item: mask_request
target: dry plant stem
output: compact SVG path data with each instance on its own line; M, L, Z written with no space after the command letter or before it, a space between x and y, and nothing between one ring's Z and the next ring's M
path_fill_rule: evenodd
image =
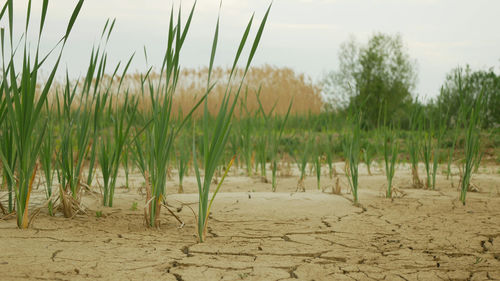
M156 205L151 203L156 199L152 196L152 193L149 178L149 174L146 170L145 175L146 173L146 182L145 186L146 190L146 201L144 211L146 225L149 227L153 226L159 228L160 226L160 213L161 201L158 201ZM162 200L161 196L158 200ZM150 214L154 214L153 218ZM153 208L155 208L155 210L153 213Z
M31 227L36 217L37 217L41 210L41 208L36 208L38 209L35 209L31 215L28 220L28 224L26 228L27 228Z
M68 218L72 216L72 211L69 204L68 200L68 196L66 193L64 187L63 189L61 184L60 186L60 190L59 190L61 201L62 206L63 210L63 213L66 218Z
M160 226L160 212L163 199L163 197L161 194L159 198L158 197L158 202L156 204L155 216L154 221L154 226L157 228L161 227Z
M272 172L271 179L272 191L275 192L277 187L277 173L278 167L277 160L273 160L271 163L271 174Z
M304 178L301 177L298 182L297 185L296 193L297 192L305 192L305 189Z
M74 195L74 194L70 192L68 188L64 189L60 187L60 195L63 213L66 218L72 218L80 208L79 206L80 204L80 197L78 192Z
M79 173L76 179L74 189L70 188L71 181L68 181L66 186L64 190L60 190L60 196L62 197L63 211L65 218L73 218L78 212L82 208L80 207L81 201L81 181L83 169L79 169ZM92 147L90 143L87 147L87 152Z
M0 201L0 209L5 216L7 213L6 209L4 207Z
M61 201L61 204L60 208L62 208L63 215L67 218L72 218L78 214L81 213L85 213L85 210L82 208L81 203L81 195L79 191L76 195L76 196L69 192L68 189L66 191L61 188L60 187L60 192L59 196Z
M15 211L10 213L9 213L4 216L0 218L0 220L7 220L11 218L11 217L15 217L16 216L16 212Z
M411 169L412 173L412 182L413 188L417 188L419 189L423 188L423 185L420 179L419 180L418 167L413 167L413 165Z
M163 204L163 205L168 212L177 220L180 224L179 228L181 228L186 224L178 217L180 216L178 216L165 204Z
M23 221L22 228L28 228L29 223L28 216L28 209L30 197L32 190L33 184L38 167L38 164L36 164L34 169L29 183L29 187L28 191L25 205L25 209L23 213L23 218L22 223Z
M338 177L336 177L335 181L335 185L336 186L332 187L332 190L333 194L340 195L341 193L340 178Z

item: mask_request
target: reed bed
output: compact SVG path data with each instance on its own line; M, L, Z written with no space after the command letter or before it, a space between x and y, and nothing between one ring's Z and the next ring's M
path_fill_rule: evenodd
M317 114L321 113L324 103L321 97L321 88L304 75L300 74L289 68L264 65L251 67L246 74L242 88L243 94L238 105L235 109L235 119L247 117L247 112L253 114L259 111L259 98L265 112L269 112L274 105L273 114L283 116L287 114L289 103L293 98L294 102L290 111L292 115L298 115ZM196 69L184 68L179 71L178 85L173 96L172 107L178 112L188 113L204 92L208 75L208 68L202 68ZM111 95L115 95L116 103L112 107L120 106L123 101L118 90L119 81L123 80L123 84L126 84L130 94L138 100L138 112L150 112L152 107L151 101L147 95L143 95L142 89L145 73L136 73L121 75L103 74L101 78L96 80L103 84L112 86L108 91ZM222 84L216 84L207 98L209 112L212 116L218 112L225 90ZM232 69L213 66L211 77L212 81L227 81ZM51 105L57 103L57 89L63 89L66 83L55 82L48 96ZM241 80L244 70L236 65L231 82L233 88L238 86L235 82ZM160 80L159 74L152 69L147 75L148 82L157 85ZM199 109L192 116L200 119L203 115L203 110ZM77 83L83 87L83 81L72 81L73 84ZM244 106L240 103L243 99Z
M181 69L181 52L194 15L195 4L185 20L180 11L171 10L163 62L159 70L148 69L143 73L129 73L128 69L135 55L110 68L107 62L106 46L115 25L114 19L106 21L98 44L92 48L86 74L81 79L71 80L66 72L64 81L55 81L62 53L84 2L79 0L69 20L66 31L52 53L40 54L39 49L49 2L43 0L39 33L33 45L26 36L19 41L13 35L13 1L9 0L2 8L0 18L8 21L7 30L1 29L2 80L0 86L0 155L2 187L7 192L5 209L0 203L1 211L6 214L16 214L18 228L29 227L29 208L34 179L40 177L44 179L47 213L52 216L61 213L69 219L85 211L80 199L87 193L100 194L104 207L112 207L120 170L125 171L127 189L130 170L139 170L144 179L144 222L149 227L160 227L161 208L168 209L167 200L168 181L175 167L178 174L178 193L184 193L184 177L193 170L198 190L197 235L199 242L204 242L214 201L232 167L236 175L261 177L273 192L278 191L278 179L294 161L299 171L297 191L310 189L325 190L327 186L339 186L339 176L334 166L336 161L345 161L346 188L352 195L354 204L359 204L359 163L364 161L371 176L371 163L384 160L383 170L387 179L386 197L394 198L394 177L397 162L407 159L412 173L407 183L414 188L436 189L436 179L441 162L447 160L446 174L450 177L453 162L460 167L460 199L465 205L466 195L472 185L472 176L483 160L485 135L480 121L484 103L480 98L475 104L460 104L459 118L453 122L436 118L420 107L414 108L405 127L396 122L376 128L367 127L362 121L363 112L356 108L324 112L319 86L305 76L290 69L271 66L251 67L264 31L271 7L265 12L252 41L249 34L255 22L253 15L245 27L231 68L215 68L219 34L219 16L216 23L208 67L199 69ZM46 66L50 69L48 80L39 79L39 68L48 64L47 57L55 57L55 64ZM316 186L311 188L305 185L308 169L316 178ZM419 164L425 167L425 181L420 180ZM322 177L322 169L327 165L329 178ZM244 48L250 49L248 58L242 58ZM27 35L31 10L29 10L25 30ZM458 86L463 95L467 95L465 87ZM28 48L36 45L34 55ZM269 170L272 178L268 181Z

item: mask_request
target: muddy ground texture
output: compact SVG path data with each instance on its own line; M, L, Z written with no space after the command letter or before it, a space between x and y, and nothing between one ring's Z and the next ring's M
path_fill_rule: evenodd
M458 200L458 175L449 180L443 175L438 175L438 191L409 188L411 178L407 167L400 167L396 173L395 186L399 191L396 198L384 199L385 176L382 170L375 169L374 175L361 174L359 195L361 206L353 206L342 174L339 181L343 187L341 195L330 194L334 181L324 176L321 190L316 190L316 180L311 175L305 182L306 192L296 192L297 176L279 178L278 190L273 194L270 183L263 183L260 178L251 178L240 175L241 170L228 177L214 205L206 243L197 243L195 218L192 210L197 210L197 196L194 178L188 177L184 183L185 194L177 194L176 177L168 183L169 192L168 203L185 224L182 228L180 223L163 209L161 229L149 229L144 226L143 209L145 197L140 191L144 181L139 174L131 174L129 189L117 188L114 208L100 208L99 194L87 193L84 198L86 213L67 219L58 214L51 218L44 210L37 216L29 230L17 230L15 219L0 219L0 280L274 280L500 280L500 168L496 166L482 167L472 181L479 191L468 194L467 205L463 206ZM34 192L33 209L39 204L44 192L42 187ZM0 197L3 202L5 192L0 190Z

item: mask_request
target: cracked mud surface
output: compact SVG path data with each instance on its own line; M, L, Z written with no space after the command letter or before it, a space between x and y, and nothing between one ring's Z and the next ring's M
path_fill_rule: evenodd
M161 229L148 229L143 226L143 198L134 187L129 191L117 188L115 208L101 208L95 197L87 196L85 202L89 209L87 214L68 219L40 214L28 230L16 230L15 220L0 221L0 280L253 280L500 280L500 174L485 173L474 176L473 182L482 190L477 193L469 193L466 207L458 203L458 191L442 176L438 177L440 191L431 191L399 188L407 195L391 200L382 197L385 177L379 173L372 176L362 175L360 181L360 200L362 207L356 207L348 200L350 194L334 195L315 190L315 180L311 177L306 180L306 193L294 193L297 178L279 178L278 192L270 193L270 185L251 178L233 176L227 179L214 205L206 242L201 244L197 243L194 215L187 205L196 210L196 196L193 178L187 178L185 186L186 194L169 194L168 203L175 207L184 205L178 214L187 224L180 230L178 222L163 210ZM404 170L396 172L396 185L403 186L410 177ZM102 210L104 216L97 218L95 214L96 209ZM333 181L323 177L324 185L331 185ZM138 210L131 210L132 202L138 202ZM172 191L177 190L173 181L168 184ZM141 183L140 176L134 175L138 187ZM43 197L43 189L38 191Z

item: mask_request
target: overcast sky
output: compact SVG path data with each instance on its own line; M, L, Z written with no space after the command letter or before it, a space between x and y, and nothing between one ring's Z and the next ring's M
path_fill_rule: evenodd
M418 77L417 92L424 96L436 96L447 72L458 65L470 64L474 68L486 69L493 66L498 72L500 65L500 1L493 0L289 0L275 0L261 45L254 60L255 65L266 64L290 67L309 76L314 80L319 80L326 72L336 69L339 45L353 35L361 42L365 42L374 32L401 33L411 56L418 63ZM72 75L83 74L93 44L97 42L102 28L107 18L116 18L117 22L108 47L110 63L115 64L120 60L126 60L136 50L138 54L132 68L138 71L144 70L143 45L148 49L150 63L161 62L165 44L168 19L172 1L162 0L86 0L65 52L64 61ZM219 51L216 60L217 65L227 66L231 63L243 31L250 16L255 12L259 23L270 0L227 0L222 3ZM191 30L186 41L182 59L183 67L197 67L207 65L215 23L219 6L219 0L199 0L196 8ZM50 4L43 47L48 48L63 34L69 16L76 1L64 0L51 0ZM26 1L16 0L14 13L19 26L23 25ZM33 14L39 14L42 0L34 0ZM193 1L181 1L186 15Z

